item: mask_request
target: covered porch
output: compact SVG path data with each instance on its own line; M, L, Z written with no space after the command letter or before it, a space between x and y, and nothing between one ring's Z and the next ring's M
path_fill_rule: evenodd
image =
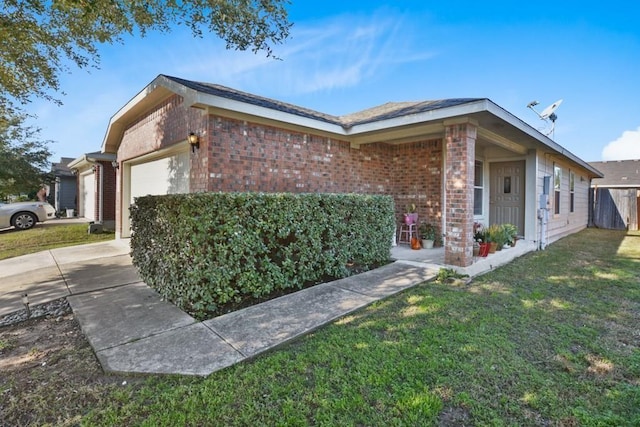
M472 277L482 274L495 268L507 264L517 258L537 249L535 242L529 241L518 241L516 246L496 252L485 257L473 257L473 262L470 266L464 267L447 264L445 262L445 247L440 247L429 249L412 250L408 245L401 244L391 248L391 258L397 262L422 267L429 267L433 269L446 268L451 268L459 273L468 275Z

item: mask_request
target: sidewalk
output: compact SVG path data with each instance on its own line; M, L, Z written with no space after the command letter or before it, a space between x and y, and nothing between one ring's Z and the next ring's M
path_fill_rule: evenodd
M94 350L105 371L128 373L150 373L206 375L257 355L310 332L353 311L435 277L444 260L442 249L415 251L402 247L394 247L392 253L394 258L402 260L365 273L313 287L209 320L200 323L173 305L161 299L157 293L141 281L131 262L127 240L113 241L57 249L7 260L0 261L0 316L23 308L20 296L26 292L32 305L63 297L67 298L83 331ZM524 244L519 250L511 249L499 258L502 264L522 254L525 249ZM486 270L494 267L487 259L473 265L479 264Z
M76 294L84 293L103 288L128 284L140 281L136 269L131 264L128 241L112 241L60 248L3 260L0 260L0 317L24 308L21 298L26 292L31 306Z

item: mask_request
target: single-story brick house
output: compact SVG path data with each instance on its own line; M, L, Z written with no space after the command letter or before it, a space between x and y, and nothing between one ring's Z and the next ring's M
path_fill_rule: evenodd
M398 223L406 205L416 204L420 220L437 224L444 235L445 263L466 267L473 262L473 223L512 223L518 226L523 239L534 248L585 228L588 220L588 192L591 179L602 176L597 170L487 98L471 98L416 102L393 102L356 113L337 117L217 85L160 75L111 117L101 152L117 154L116 235L124 238L130 235L129 208L135 197L150 194L223 191L370 193L391 195L395 199ZM543 225L539 217L539 198L545 188L549 196L549 221ZM193 147L188 140L190 133L199 139Z
M592 191L592 201L593 210L592 221L594 226L609 229L619 229L638 230L640 221L640 159L625 160L589 162L590 165L603 173L604 177L593 179L591 183Z
M116 155L112 153L90 152L75 159L67 165L77 177L77 215L93 222L102 224L105 229L115 230L116 196Z

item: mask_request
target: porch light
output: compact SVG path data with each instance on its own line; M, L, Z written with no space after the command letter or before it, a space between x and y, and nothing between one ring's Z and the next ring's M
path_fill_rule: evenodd
M198 148L199 150L199 136L194 133L195 132L190 132L188 137L188 141L191 146L193 154L194 152L195 154L195 149Z
M119 168L119 164L117 160L115 160L111 162L112 166L114 169L118 169Z

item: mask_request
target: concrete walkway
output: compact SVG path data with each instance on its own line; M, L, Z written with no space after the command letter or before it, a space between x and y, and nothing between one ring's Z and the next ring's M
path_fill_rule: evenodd
M392 254L399 261L362 274L313 287L206 321L199 322L162 298L141 280L131 262L127 240L113 241L57 249L0 261L0 316L23 309L20 296L26 292L32 305L63 297L67 298L82 329L105 370L124 373L152 373L206 375L257 355L310 332L353 311L431 279L436 275L444 260L443 249L414 251L401 246L393 249ZM525 252L526 246L522 245L520 250L510 249L499 257L500 263L505 263ZM480 259L484 263L484 272L495 266Z

